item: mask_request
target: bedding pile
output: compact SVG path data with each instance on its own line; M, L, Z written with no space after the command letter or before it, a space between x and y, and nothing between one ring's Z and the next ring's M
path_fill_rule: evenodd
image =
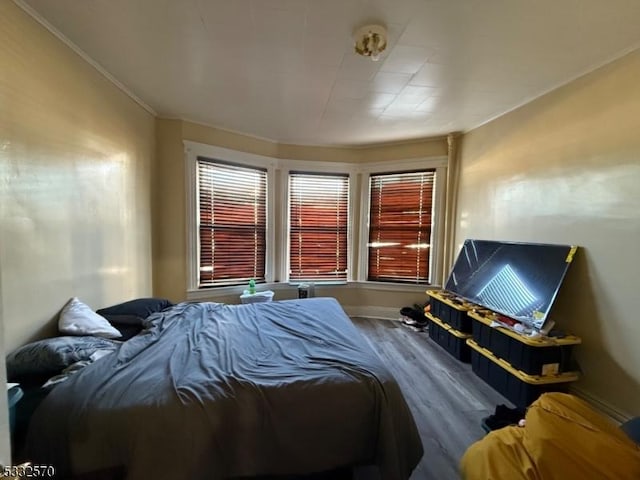
M46 388L65 380L72 374L105 355L115 351L121 342L127 340L140 333L145 327L146 318L173 305L170 301L160 298L141 298L104 308L94 312L77 298L73 296L63 307L58 317L58 328L61 335L28 343L11 352L6 358L7 376L9 381L19 383L28 387L41 387Z
M554 392L544 394L528 408L523 427L511 426L494 431L468 448L461 461L460 467L464 480L504 479L521 480L537 479L552 480L579 479L640 479L640 447L615 424L584 401L572 395Z
M72 371L76 371L103 356L116 350L119 342L100 337L87 335L83 336L64 336L49 338L29 343L17 349L9 354L6 361L8 381L31 384L46 382L53 377L66 376ZM58 383L59 380L52 383Z

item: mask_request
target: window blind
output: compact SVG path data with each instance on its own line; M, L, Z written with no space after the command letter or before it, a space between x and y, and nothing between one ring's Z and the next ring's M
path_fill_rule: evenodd
M199 287L246 283L252 278L259 282L265 279L266 221L266 203L267 175L265 169L244 166L217 160L198 157L197 171L199 228Z
M369 234L368 253L368 280L413 283L429 283L429 260L431 244L431 235L433 208L433 196L435 177L435 169L419 172L380 174L370 175Z
M289 176L289 279L295 281L311 280L318 281L347 280L347 247L349 188L349 176L340 174L318 174L299 172L291 172Z

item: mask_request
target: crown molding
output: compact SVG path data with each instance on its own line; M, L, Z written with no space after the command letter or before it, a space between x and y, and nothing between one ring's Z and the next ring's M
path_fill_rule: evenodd
M579 72L568 79L554 84L539 93L526 98L514 106L462 131L463 135L490 123L533 102L550 93L560 89L583 77L587 76L637 50L640 49L640 42L636 42L630 46L625 48L606 58L605 60L591 64Z
M314 144L294 143L285 141L281 141L224 127L188 117L184 117L168 115L157 115L159 119L179 121L202 127L211 128L227 134L231 134L246 137L250 139L268 143L277 148L299 148L297 147L308 148L335 149L349 151L354 151L390 147L407 146L433 142L446 142L449 134L390 141L365 144ZM462 134L459 132L451 132L454 134Z
M106 69L93 59L73 42L58 30L23 0L12 0L16 5L46 29L100 73L104 77L129 97L150 114L157 117L155 110L141 99L106 70Z

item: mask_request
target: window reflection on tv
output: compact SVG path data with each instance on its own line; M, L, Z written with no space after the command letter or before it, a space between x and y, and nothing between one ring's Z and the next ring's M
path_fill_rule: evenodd
M576 248L572 246L562 245L507 242L468 239L464 243L446 284L445 289L474 303L514 319L534 328L542 329L561 284L565 276Z

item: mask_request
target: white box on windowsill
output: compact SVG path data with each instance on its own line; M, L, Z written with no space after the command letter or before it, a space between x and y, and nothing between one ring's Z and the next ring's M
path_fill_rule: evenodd
M274 292L270 290L262 291L257 292L252 294L246 289L240 297L241 302L244 304L268 302L272 301L274 294Z

